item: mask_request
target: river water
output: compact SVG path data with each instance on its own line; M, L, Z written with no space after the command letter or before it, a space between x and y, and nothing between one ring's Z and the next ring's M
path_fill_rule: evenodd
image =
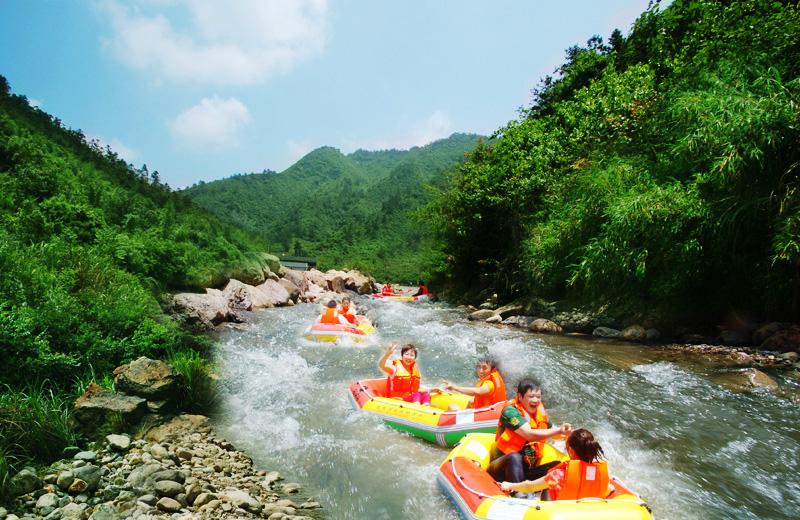
M654 347L593 341L569 336L539 336L515 329L468 322L463 312L443 305L359 300L355 302L378 323L379 333L373 342L359 345L318 345L302 339L303 329L317 317L318 305L258 310L250 322L222 331L217 348L223 392L212 420L223 435L254 458L259 468L280 471L287 480L304 483L306 493L322 502L324 516L335 519L458 519L455 509L438 489L434 475L447 450L385 427L380 420L354 410L348 398L348 384L358 379L381 376L376 364L389 340L418 344L424 385L435 385L443 378L470 385L475 382L474 365L479 354L490 353L499 359L510 392L523 375L535 376L544 384L544 401L554 423L567 422L590 429L604 448L610 470L647 501L657 519L800 518L800 409L786 394L765 392L737 393L720 384L720 369Z

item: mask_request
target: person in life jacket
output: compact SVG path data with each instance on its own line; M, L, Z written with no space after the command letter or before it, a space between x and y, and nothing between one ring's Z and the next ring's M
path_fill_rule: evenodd
M382 286L381 293L384 296L389 296L394 295L394 291L392 286L391 283L387 282Z
M417 348L411 344L404 345L401 350L401 358L390 361L389 359L396 350L397 345L391 342L379 362L380 369L387 374L387 386L386 397L400 398L408 402L413 402L421 404L430 404L431 398L429 390L420 386L421 375L416 363L417 357Z
M503 482L499 485L504 492L528 492L547 491L541 495L543 499L558 500L575 500L585 498L607 498L614 488L610 483L610 479L606 462L598 459L603 458L603 450L590 431L583 429L577 429L570 434L566 442L566 449L570 459L550 469L545 476L535 480L530 480L517 483Z
M498 370L496 360L490 357L484 357L478 360L476 367L476 374L479 379L474 387L462 387L445 380L443 382L446 389L461 393L468 395L474 396L469 405L470 408L482 408L490 406L495 403L507 400L505 384L503 379ZM457 409L457 405L450 405L452 409Z
M337 312L337 305L335 300L330 300L325 307L317 322L325 324L342 324L346 325L350 323L346 318Z
M338 314L343 317L351 324L357 324L357 321L355 309L351 302L350 298L345 296L342 299L337 309Z
M534 480L545 475L547 471L558 462L540 464L541 452L541 443L552 437L569 435L573 429L568 422L556 427L552 426L542 402L542 392L541 385L533 379L522 379L518 384L516 396L505 407L498 422L495 445L488 470L495 480L514 483L526 480Z
M429 293L428 289L424 282L425 281L419 281L418 291L412 296L417 296L428 295Z

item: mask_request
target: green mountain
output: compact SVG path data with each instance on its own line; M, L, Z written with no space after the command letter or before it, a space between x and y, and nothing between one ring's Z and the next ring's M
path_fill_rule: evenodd
M59 120L28 104L26 97L12 94L6 78L0 76L0 279L0 346L7 369L0 371L0 384L19 385L42 379L57 387L67 388L91 374L107 375L119 363L143 355L159 357L193 346L195 341L163 314L160 305L164 291L183 288L199 288L223 282L227 277L260 261L264 245L240 229L220 221L181 193L174 193L159 181L158 173L133 169L109 150L88 141L81 132L64 128Z
M752 0L675 0L666 7L656 0L638 19L627 37L615 30L607 43L595 35L585 45L570 48L557 78L546 78L535 91L534 103L497 132L495 142L477 149L453 177L452 187L436 202L449 257L448 276L454 292L479 298L496 292L506 299L536 296L612 305L629 316L635 313L670 320L800 319L800 45L800 10L796 2Z
M446 172L465 160L465 154L476 146L480 139L478 135L454 134L448 138L408 150L368 151L361 150L345 155L330 146L312 151L282 173L270 172L235 176L225 179L193 186L183 192L200 205L222 218L248 229L271 245L271 250L293 255L307 255L316 257L321 268L358 268L378 276L407 282L429 277L442 259L428 220L419 218L418 211L430 201L432 193L446 185Z

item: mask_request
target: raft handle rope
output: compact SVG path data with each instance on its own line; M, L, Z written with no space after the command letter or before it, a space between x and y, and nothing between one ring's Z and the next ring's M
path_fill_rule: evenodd
M500 496L494 495L487 495L470 487L464 483L465 478L458 474L455 465L456 456L450 459L451 470L458 483L465 489L471 493L482 498L491 498L497 501L504 501L516 503L521 500L526 500L514 498L504 495ZM640 500L622 499L612 499L614 503L633 503L645 508L648 512L652 512L648 505L642 501L640 497L634 493L631 493L637 496ZM610 503L612 500L601 498L592 498L588 497L583 499L573 500L577 503L586 502L595 502ZM551 502L539 500L533 501L527 500L526 501L531 502L531 506L535 506L538 511L543 502ZM624 486L621 480L613 476L611 478L617 481ZM466 457L461 457L470 460L475 461Z
M455 416L469 409L472 413L476 413L480 411L491 409L497 406L505 403L505 401L501 401L490 406L476 409L472 409L468 408L464 410L447 410L447 411L436 409L429 409L423 408L414 410L417 411L434 415L451 415ZM365 393L370 399L375 399L379 397L383 397L385 399L392 399L381 396L377 396L371 393L368 387L360 381L358 381L361 391ZM402 409L405 406L401 404L399 405Z

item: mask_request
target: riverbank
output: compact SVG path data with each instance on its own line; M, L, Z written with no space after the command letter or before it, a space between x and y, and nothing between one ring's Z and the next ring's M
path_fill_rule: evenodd
M65 448L64 457L38 473L34 468L27 468L14 477L14 484L19 495L10 514L0 507L0 519L11 520L41 518L48 520L98 520L174 518L184 520L209 518L222 519L267 518L274 520L312 520L321 505L310 498L298 499L303 487L296 483L284 483L279 472L256 469L248 456L214 433L205 416L179 415L150 429L140 439L126 434L109 434L101 441L91 443L84 449L73 447Z
M800 326L788 323L771 323L733 329L724 329L716 336L687 332L683 332L678 339L670 336L665 338L658 329L637 324L630 325L621 330L613 328L614 321L601 313L577 309L557 312L552 308L543 312L550 317L544 318L525 314L531 307L516 303L500 306L490 301L482 304L480 309L469 305L463 305L459 307L471 321L522 329L534 334L549 335L567 335L600 341L613 341L636 343L674 353L678 356L692 356L699 362L732 369L731 375L721 381L729 388L736 390L755 388L778 389L778 383L767 372L786 372L788 380L800 383Z

